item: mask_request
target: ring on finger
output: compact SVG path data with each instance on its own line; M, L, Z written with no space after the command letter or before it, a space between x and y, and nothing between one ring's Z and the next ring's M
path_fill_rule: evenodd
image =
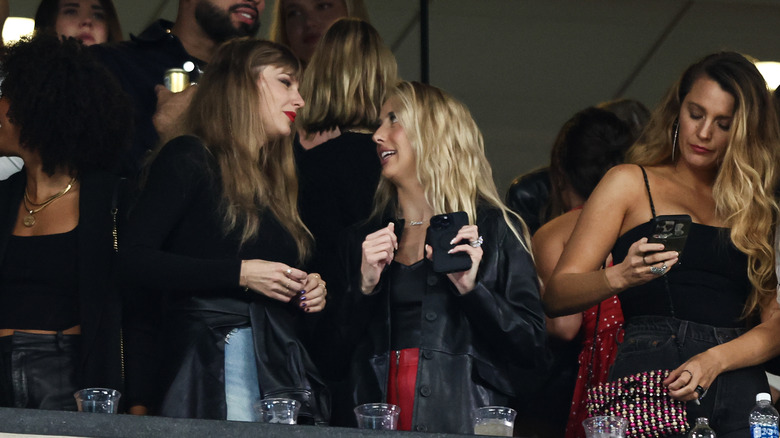
M292 270L293 269L289 268L287 269L286 269L285 273L287 274L285 275L290 275L292 274Z
M475 248L477 248L481 247L484 241L483 237L481 236L480 236L475 240L470 241L469 245Z
M285 288L289 290L290 288L290 281L287 281L285 285Z
M650 268L650 272L655 275L660 276L664 275L668 267L665 263L661 267L651 266Z
M697 385L695 389L695 391L698 395L698 400L699 400L703 399L706 395L708 390L708 388L706 389L699 385Z
M685 369L680 373L688 373L690 377L689 384L692 379L693 379L693 375L692 372L686 369Z

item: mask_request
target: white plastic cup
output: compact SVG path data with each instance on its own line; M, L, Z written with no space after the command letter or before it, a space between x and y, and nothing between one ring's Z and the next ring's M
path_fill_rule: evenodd
M119 401L121 397L121 393L117 390L106 388L85 388L74 393L79 413L80 412L105 413L113 414L118 412Z
M386 430L397 430L398 424L400 409L397 405L382 403L369 403L355 407L354 410L358 424L358 428L363 429Z
M628 421L622 417L610 416L594 416L586 419L582 422L586 437L589 438L624 438L628 423Z
M509 437L513 436L513 431L516 414L515 410L507 407L495 406L489 406L476 409L474 415L474 435L506 436Z
M298 401L292 399L278 398L266 398L255 403L255 408L261 422L267 423L286 424L297 424L297 418L301 405Z

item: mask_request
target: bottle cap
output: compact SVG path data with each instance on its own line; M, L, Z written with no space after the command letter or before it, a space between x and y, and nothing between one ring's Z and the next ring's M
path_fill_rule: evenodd
M758 393L756 396L756 402L763 401L770 401L771 403L771 396L769 393L761 392L763 393Z
M706 417L699 417L696 419L696 423L699 424L703 424L708 425L708 418Z

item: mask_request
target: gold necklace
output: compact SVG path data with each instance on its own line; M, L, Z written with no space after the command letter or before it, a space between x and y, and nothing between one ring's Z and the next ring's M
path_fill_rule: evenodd
M31 227L35 225L36 221L34 215L42 210L56 200L68 193L72 187L76 177L73 177L64 190L52 196L42 203L38 204L32 202L28 195L27 188L25 190L23 202L25 210L29 213L23 219L23 224L27 227ZM37 209L29 208L27 204L28 200L31 205L39 207Z

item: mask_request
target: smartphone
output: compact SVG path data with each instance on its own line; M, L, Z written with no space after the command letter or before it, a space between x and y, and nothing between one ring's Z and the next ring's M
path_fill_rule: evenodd
M661 215L653 218L652 223L652 230L651 234L648 238L648 243L661 243L665 246L664 251L676 251L680 254L682 254L688 236L692 221L690 215Z
M460 212L448 213L433 216L430 220L430 225L427 232L426 241L433 249L433 271L440 273L449 273L463 271L470 269L472 264L471 260L468 254L464 253L449 254L448 251L461 242L449 243L454 239L458 232L463 226L468 225L468 214L460 210Z

